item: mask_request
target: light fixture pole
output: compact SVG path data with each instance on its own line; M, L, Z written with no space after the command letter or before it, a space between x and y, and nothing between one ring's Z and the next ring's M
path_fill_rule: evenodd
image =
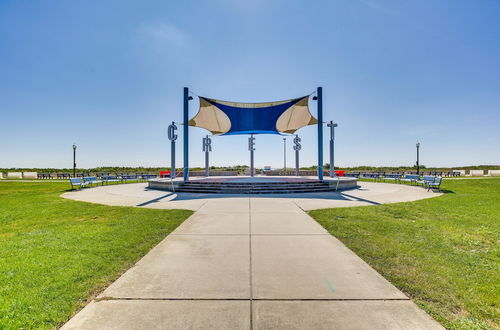
M338 125L337 123L333 123L333 121L330 121L327 125L329 128L330 126L330 177L334 177L334 130Z
M286 138L283 138L284 158L284 172L286 175L286 169L287 171L286 164Z
M417 158L416 163L417 171L417 175L419 175L419 154L420 142L417 142L416 145L416 154Z
M77 147L76 144L73 144L73 173L73 177L76 177L76 151Z
M322 87L317 87L317 95L312 99L317 101L317 115L318 125L317 129L318 129L317 135L318 139L318 180L323 181L323 125L322 127L323 121L323 106L322 99L323 101L322 92Z
M184 146L184 156L183 177L183 181L185 182L189 181L189 129L188 131L189 125L189 101L194 99L189 95L189 89L186 87L184 87L183 92L183 132L184 138L183 142Z

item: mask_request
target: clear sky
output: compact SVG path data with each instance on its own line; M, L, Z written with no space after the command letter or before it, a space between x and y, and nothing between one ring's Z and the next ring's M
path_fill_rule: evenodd
M342 166L365 165L413 165L415 161L415 142L421 141L421 163L428 166L500 164L500 0L440 0L391 1L363 0L324 1L267 0L161 1L88 0L84 1L34 1L0 0L0 167L72 167L72 143L78 144L78 165L82 167L107 166L161 166L169 163L168 123L182 120L182 89L185 85L198 95L233 101L262 102L304 96L319 86L324 87L324 119L339 122L336 138L336 164ZM247 137L214 137L212 158L214 165L248 164ZM283 166L282 136L257 136L256 165ZM302 166L316 163L316 128L311 126L298 131L303 141ZM191 127L191 165L203 165L201 138L207 131ZM294 164L290 137L288 143L288 165ZM327 163L328 134L325 129L325 159ZM195 99L191 104L191 117L197 112ZM182 159L180 138L177 157Z

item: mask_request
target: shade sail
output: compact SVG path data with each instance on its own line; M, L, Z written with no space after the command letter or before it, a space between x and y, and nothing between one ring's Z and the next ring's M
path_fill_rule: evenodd
M260 103L242 103L217 100L204 97L199 97L200 107L198 113L189 121L189 125L206 129L213 134L233 135L234 134L274 134L287 133L291 134L302 127L309 125L317 124L317 119L313 117L308 108L308 100L309 96L302 97L283 101Z

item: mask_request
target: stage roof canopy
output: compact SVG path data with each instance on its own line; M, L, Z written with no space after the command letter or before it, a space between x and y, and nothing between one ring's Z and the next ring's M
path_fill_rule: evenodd
M260 103L242 103L217 100L204 97L199 97L200 107L198 113L189 121L189 125L206 129L215 135L254 134L278 134L285 133L292 134L302 127L309 125L317 124L317 119L313 117L308 108L309 95L302 97L283 101Z

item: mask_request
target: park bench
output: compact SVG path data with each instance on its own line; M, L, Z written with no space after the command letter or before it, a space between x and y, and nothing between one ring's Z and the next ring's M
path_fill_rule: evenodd
M375 181L381 178L381 174L377 173L363 173L362 176L362 178L370 178L375 180Z
M155 174L143 174L140 176L141 180L147 180L152 179L157 177L157 175Z
M383 180L386 181L386 180L391 181L398 182L400 180L401 176L401 174L386 174L385 176L384 174Z
M120 182L120 180L117 176L105 175L103 176L101 176L101 178L102 182L108 184L110 182Z
M437 176L435 176L433 182L427 183L428 192L431 189L437 189L435 190L440 191L440 185L442 181L442 178Z
M102 184L104 183L95 176L87 176L83 178L83 181L87 183L91 186L93 185L91 184L96 184L96 185L100 183Z
M85 182L81 179L83 178L69 178L70 183L72 187L72 189L75 189L75 187L81 188L86 186L87 184L88 186L88 182Z
M399 180L402 182L409 182L411 184L416 183L420 176L419 175L409 174L405 174L403 178Z
M122 175L121 178L122 182L129 181L137 181L138 179L137 175Z
M422 186L427 187L429 183L434 182L434 181L436 177L437 176L425 175L422 180L417 180L416 182L417 184L421 184Z

